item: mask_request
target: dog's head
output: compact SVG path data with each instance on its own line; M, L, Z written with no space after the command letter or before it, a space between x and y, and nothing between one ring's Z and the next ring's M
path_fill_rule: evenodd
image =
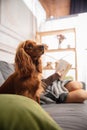
M44 52L44 48L45 50L44 45L40 45L36 44L36 42L28 40L24 42L23 47L26 53L30 56L31 56L32 60L37 60Z
M44 55L45 48L46 50L46 45L38 45L35 41L29 40L27 40L23 42L19 45L17 50L16 53L15 61L16 65L16 70L18 73L18 70L21 76L25 76L26 77L30 75L31 77L31 73L39 72L40 74L42 71L42 63L40 58L43 53Z

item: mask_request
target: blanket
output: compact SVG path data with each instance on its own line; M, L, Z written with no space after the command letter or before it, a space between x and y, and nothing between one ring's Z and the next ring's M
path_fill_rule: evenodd
M53 85L48 86L44 93L41 95L40 99L40 103L43 104L57 103L61 103L65 102L68 92L69 93L67 89L64 87L65 85L66 84L72 80L67 80L59 81L61 80L56 80L51 84Z

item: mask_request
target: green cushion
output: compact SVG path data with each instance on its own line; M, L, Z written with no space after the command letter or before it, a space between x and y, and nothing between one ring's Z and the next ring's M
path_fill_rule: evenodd
M40 105L31 99L30 99L26 97L17 95L1 94L0 97L0 130L61 130L61 129L55 121L50 117L48 113L46 113Z

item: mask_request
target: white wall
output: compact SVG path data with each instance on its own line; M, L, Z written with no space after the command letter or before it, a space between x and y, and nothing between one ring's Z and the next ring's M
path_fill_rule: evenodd
M46 13L44 9L39 1L40 0L23 0L28 8L32 11L33 15L36 17L37 21L37 30L39 30L40 25L44 20L45 22L46 17Z
M29 39L35 39L36 27L36 19L32 13L22 0L0 0L0 60L4 60L9 62L13 62L14 60L14 58L15 50L19 43L24 40ZM11 58L8 58L9 57Z
M42 31L47 31L58 30L72 28L74 27L76 30L76 36L77 52L77 57L78 65L77 63L78 69L78 80L83 81L85 81L87 83L87 59L86 61L87 55L87 50L85 50L87 47L87 24L86 26L87 20L87 13L85 13L83 14L73 15L69 17L59 19L55 20L52 20L42 23L39 29L41 29L38 31L44 32Z

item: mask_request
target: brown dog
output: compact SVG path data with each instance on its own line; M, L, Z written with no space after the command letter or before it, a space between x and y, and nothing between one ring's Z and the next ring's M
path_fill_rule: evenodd
M44 54L44 51L46 47L45 45L37 45L36 42L30 40L26 40L28 41L25 41L19 45L17 51L16 50L15 63L15 72L9 77L8 78L5 82L0 88L0 93L7 94L14 94L23 95L33 99L37 101L38 103L40 99L40 97L39 99L40 94L43 90L43 87L41 85L41 80L40 76L42 72L42 68L41 55Z

